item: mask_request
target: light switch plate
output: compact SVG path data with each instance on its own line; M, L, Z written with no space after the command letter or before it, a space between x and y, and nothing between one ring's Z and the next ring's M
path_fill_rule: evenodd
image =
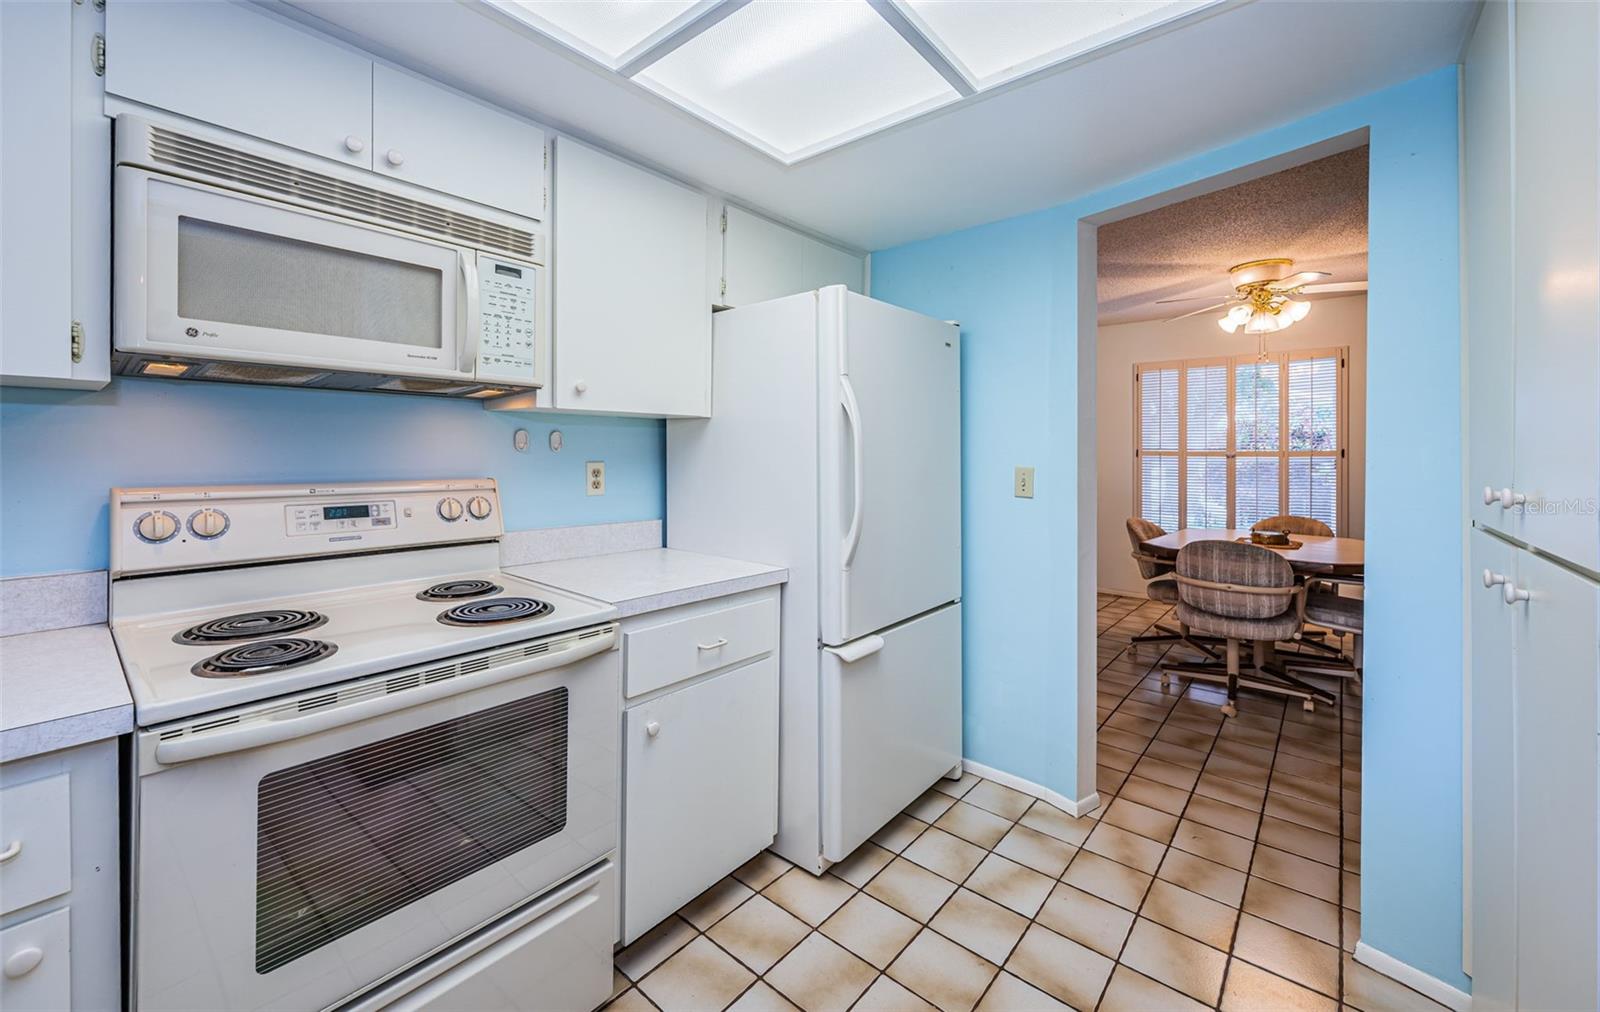
M1035 471L1033 467L1017 466L1014 471L1014 496L1018 498L1026 498L1030 499L1034 497Z
M591 461L586 463L586 494L591 497L605 494L605 465L603 461Z

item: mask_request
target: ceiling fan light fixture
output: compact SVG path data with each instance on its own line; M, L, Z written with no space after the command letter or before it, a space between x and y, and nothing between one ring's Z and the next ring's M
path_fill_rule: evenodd
M1287 316L1289 323L1296 323L1302 320L1310 313L1311 303L1306 300L1299 300L1289 299L1282 312Z

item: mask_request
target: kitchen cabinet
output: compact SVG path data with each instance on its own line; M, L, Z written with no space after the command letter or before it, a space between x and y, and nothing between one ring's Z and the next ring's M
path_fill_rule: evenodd
M623 813L622 826L622 943L629 943L772 843L777 831L779 589L769 588L624 619ZM663 686L662 661L673 665L677 675Z
M722 241L722 278L712 298L717 305L729 308L763 301L835 284L845 284L852 292L865 293L865 259L839 249L729 204L725 206L719 224Z
M120 0L107 6L107 94L171 112L398 179L448 195L540 220L545 217L544 132L537 126L414 75L374 61L370 56L251 6L232 2L178 3L161 0Z
M110 378L110 247L110 126L101 113L101 82L93 63L94 41L105 16L92 5L63 0L0 4L0 214L6 225L0 237L0 384L98 389Z
M705 242L706 196L680 184L562 136L553 144L553 367L548 400L537 406L580 411L665 417L705 417L711 410L711 312L704 300L707 272Z

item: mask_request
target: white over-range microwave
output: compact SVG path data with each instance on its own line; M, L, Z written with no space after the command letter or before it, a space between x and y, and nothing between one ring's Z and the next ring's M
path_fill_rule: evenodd
M418 188L386 183L373 175L205 129L123 115L117 118L115 136L113 363L122 375L479 397L526 391L541 386L549 320L545 233L538 222L445 198L431 203ZM506 171L541 171L539 166L506 166Z

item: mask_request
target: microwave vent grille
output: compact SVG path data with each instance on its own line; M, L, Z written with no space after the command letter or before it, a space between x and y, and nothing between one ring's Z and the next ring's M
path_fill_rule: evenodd
M537 239L533 233L251 153L157 126L151 129L150 156L157 163L198 175L280 195L310 206L380 222L409 231L448 238L476 248L491 248L538 261Z
M286 385L304 385L313 383L327 376L326 372L292 368L219 361L204 363L193 374L195 378L229 382L268 383Z

